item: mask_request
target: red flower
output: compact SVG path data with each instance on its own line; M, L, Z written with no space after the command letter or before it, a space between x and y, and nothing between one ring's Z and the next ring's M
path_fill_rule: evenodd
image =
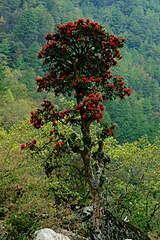
M121 85L123 85L125 83L122 81L118 83Z
M27 144L20 144L20 146L21 150L25 149L26 145Z
M124 91L124 93L127 93L129 97L131 94L131 89L129 88L125 88Z
M95 82L98 83L102 82L101 78L96 78Z
M67 77L64 75L60 77L62 78L60 79L64 79L63 80Z
M50 141L53 141L53 137L51 135L50 137Z
M59 154L59 152L54 153L58 156Z
M62 51L65 51L67 48L66 44L64 47L63 45Z
M98 118L97 121L98 122L102 122L102 118Z
M37 77L36 80L37 82L42 80L42 78L41 77Z
M71 83L75 88L77 86L77 82L73 82Z
M56 121L52 121L52 124L55 125L56 123Z
M44 47L49 48L50 46L50 44L46 44L46 46Z
M76 21L79 23L83 23L85 21L83 20L85 19L81 18Z
M90 97L94 97L94 96L93 92L92 94L87 95Z
M119 79L123 78L120 76L115 76L114 78Z
M82 117L82 119L85 119L86 118L86 114L83 114Z
M112 84L108 84L108 87L113 88L114 88L114 85Z
M61 29L65 29L67 27L63 24L60 26L58 27Z
M80 146L79 145L77 142L73 145L76 147Z
M69 148L68 150L67 148L66 153L69 154L70 152Z
M76 109L82 108L83 106L83 104L78 104L76 107Z
M32 140L33 145L34 143L35 145L37 141L34 137Z
M107 129L109 136L112 136L113 134L112 130L109 128Z
M87 28L88 26L88 24L84 24L84 26L82 27Z
M41 52L38 52L37 57L38 58L42 57L41 56Z
M114 41L113 40L112 38L109 42L110 44L110 46L115 46L116 45Z
M90 19L88 17L86 20L86 23L89 23L90 21Z
M100 104L100 107L102 111L105 109L104 105L102 104Z

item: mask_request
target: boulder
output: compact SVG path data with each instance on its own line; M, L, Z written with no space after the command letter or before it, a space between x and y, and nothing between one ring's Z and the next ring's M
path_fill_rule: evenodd
M142 232L142 231L131 224L127 221L127 222L120 219L118 219L112 215L113 214L109 211L105 210L104 221L104 239L107 240L150 240L146 233ZM83 209L83 211L82 216L84 221L90 230L92 240L97 240L101 239L101 238L95 228L94 230L92 227L92 218L93 208L90 206L88 206Z
M63 235L64 234L57 233L51 229L47 228L46 228L39 230L35 232L34 236L34 240L70 240L67 236Z
M138 240L150 240L146 233L142 232L142 231L131 224L122 220L120 220L114 217L111 212L107 211L105 211L105 239L108 240L112 239L117 240L125 240L129 239Z

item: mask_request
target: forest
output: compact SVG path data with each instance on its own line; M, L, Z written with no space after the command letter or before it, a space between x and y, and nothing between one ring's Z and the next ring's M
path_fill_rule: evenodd
M75 21L80 18L89 18L93 21L98 22L109 32L126 39L126 43L121 51L123 57L112 70L112 74L123 76L125 82L131 89L132 95L122 100L116 99L105 103L105 113L104 118L110 127L113 123L115 127L114 134L106 139L104 150L109 159L105 172L107 179L103 187L106 208L119 219L125 220L126 216L130 223L148 234L152 239L159 239L160 233L160 222L159 218L160 212L160 181L159 177L160 161L160 80L160 7L159 0L78 0L13 0L6 0L1 4L0 15L0 88L0 187L0 239L30 239L34 231L41 227L50 227L54 229L65 229L76 233L81 236L88 237L88 230L75 206L82 208L91 204L91 196L84 175L83 163L74 152L72 155L62 156L58 165L55 159L51 161L46 158L49 150L42 150L38 154L31 151L24 151L20 150L20 144L28 142L32 139L40 139L40 147L46 142L48 127L44 128L43 131L39 131L31 126L29 118L30 112L39 107L42 99L49 99L62 109L67 105L72 106L74 100L60 95L56 97L52 92L46 93L45 91L37 92L36 78L44 75L46 71L41 60L37 58L37 54L46 43L45 37L48 32L55 33L59 25ZM59 123L60 132L67 134L76 130L64 127ZM91 134L96 141L96 129L94 125Z

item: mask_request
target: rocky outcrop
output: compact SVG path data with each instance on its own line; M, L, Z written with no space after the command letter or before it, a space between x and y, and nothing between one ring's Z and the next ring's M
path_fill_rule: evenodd
M104 218L105 222L104 231L104 239L107 240L150 240L146 233L143 232L139 229L135 227L131 224L120 219L118 219L112 215L112 213L106 210L105 209L105 214ZM91 220L92 216L93 208L90 206L88 206L83 209L82 216L81 216L86 223L89 227L91 235L91 239L94 240L100 240L97 233L91 228L92 224Z
M121 220L117 220L109 211L105 211L105 230L104 228L105 236L104 240L124 240L128 239L135 240L150 240L150 238L144 233L139 229L133 226L128 222L125 222ZM97 240L94 236L94 232L92 230L92 239Z
M71 240L68 237L63 235L64 234L57 233L51 229L47 228L45 228L40 230L39 230L35 232L34 240Z
M139 229L130 224L129 222L125 222L121 220L116 219L109 211L105 211L105 220L104 235L104 239L107 240L150 240L150 238L144 233ZM82 239L86 240L86 238L84 238L73 233L65 230L60 230L58 231L62 233L57 233L53 231L54 230L48 228L44 228L36 232L34 240L78 240ZM91 219L92 212L93 208L89 206L89 207L84 208L83 215L83 219L86 224L90 228L91 240L101 240L93 230L91 227L92 226Z

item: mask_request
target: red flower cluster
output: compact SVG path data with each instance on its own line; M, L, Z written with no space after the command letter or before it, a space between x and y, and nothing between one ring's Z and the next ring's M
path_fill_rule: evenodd
M102 120L103 115L102 112L105 108L103 104L101 102L100 104L98 103L103 101L103 98L99 96L101 95L97 93L98 94L91 93L93 94L89 94L87 98L85 99L83 103L78 104L76 107L77 112L81 114L81 118L82 120L84 119L97 120L97 122L101 122Z
M66 152L68 155L70 153L70 149L68 149L68 146L66 142L66 145L64 141L57 141L53 147L53 148L55 152L54 152L56 156L60 155L61 153Z
M109 136L113 136L113 132L110 127L109 129L108 127L107 131Z
M93 22L89 20L91 19L87 18L86 21L83 19L81 18L79 19L73 23L72 22L68 22L65 26L65 24L61 24L63 25L59 26L59 30L61 34L65 34L64 33L68 36L72 36L77 30L83 28L81 29L91 31L92 35L93 34L94 36L95 32L94 30L98 30L97 29L101 31L102 32L104 32L104 30L102 30L102 28L99 24L98 22ZM82 39L79 37L76 39L79 41Z
M80 78L76 78L76 80L70 83L75 87L77 87L79 82L83 82L84 84L93 82L96 80L92 77L88 78L87 77L84 77Z
M44 124L42 120L42 117L37 116L40 114L38 114L39 112L37 109L35 112L31 112L30 115L30 124L31 122L33 126L37 129L41 128L43 125Z
M64 145L64 142L62 141L56 142L56 145L54 147L54 149L56 149Z
M93 22L88 18L85 20L81 18L74 22L69 22L58 27L57 33L53 34L49 33L45 36L47 43L45 46L44 45L38 54L38 58L45 58L43 63L47 64L54 63L54 67L52 66L49 67L51 73L42 78L38 78L36 79L38 87L38 90L42 90L49 91L52 87L57 95L61 93L70 92L70 93L74 90L77 85L79 81L83 81L85 84L94 82L92 76L96 76L94 80L95 84L99 85L107 80L113 76L108 72L109 68L117 63L116 58L121 58L119 47L120 49L124 44L125 39L117 37L113 34L108 34L98 22ZM77 77L77 71L80 71L84 76L88 76L90 77L85 77L75 80L75 74ZM92 43L95 38L96 43L92 51L88 46L91 40ZM76 49L81 47L82 46L83 50L78 58L77 54ZM64 61L60 61L60 66L58 60L63 55ZM70 60L68 63L68 56L70 56ZM57 71L60 67L61 71Z
M126 92L129 97L131 94L131 89L129 88L125 88L124 91L125 94Z
M91 112L91 116L92 118L97 120L97 122L101 122L102 120L102 116L103 118L102 110L103 112L105 108L103 104L101 102L100 104L98 103L103 101L102 97L100 97L100 94L96 93L98 94L91 93L93 94L89 94L88 97L85 102L85 105L88 111Z
M22 150L26 148L26 144L25 145L24 143L20 144L21 151Z
M20 144L20 146L21 150L26 149L33 149L34 145L38 142L37 141L34 137L30 142L23 144L25 143Z
M45 37L47 41L46 45L42 47L37 56L39 58L43 58L43 64L48 65L49 72L43 78L39 77L36 78L36 82L38 87L38 91L44 90L48 92L51 90L57 95L61 94L75 97L75 106L59 112L54 105L49 100L44 100L41 105L41 109L31 112L30 121L33 126L38 129L42 127L46 123L51 122L53 130L50 131L47 144L53 144L52 151L57 157L64 152L69 154L71 150L74 152L79 152L81 143L75 136L71 134L69 139L60 132L58 128L58 120L65 124L69 123L82 126L82 122L88 126L90 124L94 121L101 122L103 117L103 112L105 109L103 102L106 100L111 100L119 97L122 99L127 95L131 95L131 90L125 86L122 76L116 76L112 79L110 68L111 67L117 64L117 60L122 58L119 48L123 47L125 40L126 39L117 37L113 34L108 34L98 22L93 22L88 18L85 20L81 18L74 22L69 22L58 27L55 34L48 33ZM21 149L30 148L34 148L35 150L36 139L32 139L30 143L20 145ZM113 136L112 127L107 129L107 136Z
M38 85L38 90L39 92L42 88L43 89L48 92L50 90L52 79L52 74L46 74L43 78L39 77L36 78L36 81Z
M45 121L47 121L47 122L52 120L52 118L56 116L54 107L55 108L54 104L53 104L48 100L44 100L42 104L41 105L42 109L39 109L34 112L31 112L30 115L30 124L31 122L33 126L38 129L42 127L43 126Z

